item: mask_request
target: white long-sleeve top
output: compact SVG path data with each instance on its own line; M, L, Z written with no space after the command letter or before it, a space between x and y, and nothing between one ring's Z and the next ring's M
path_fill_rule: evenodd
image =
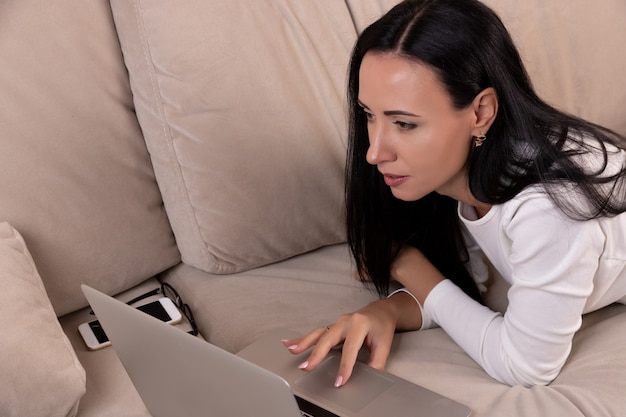
M573 336L580 327L583 314L617 302L626 303L626 213L610 218L602 218L586 221L576 221L565 216L540 187L530 187L511 200L501 205L494 205L484 217L477 218L474 208L459 203L458 215L469 233L504 279L511 285L508 295L508 309L504 315L495 312L471 299L449 280L442 281L428 295L423 305L424 328L436 324L445 330L489 375L506 384L527 386L549 383L558 375L570 352Z

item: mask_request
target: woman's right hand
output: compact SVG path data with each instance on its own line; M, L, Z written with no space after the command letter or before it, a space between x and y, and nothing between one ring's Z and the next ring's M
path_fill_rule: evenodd
M284 340L282 344L295 354L299 354L314 346L313 350L305 362L300 365L301 370L310 371L316 368L334 347L343 343L341 360L335 386L339 387L343 385L349 380L360 349L364 346L370 351L369 365L380 370L384 369L389 354L395 330L415 330L421 328L421 317L419 308L411 296L405 293L397 293L391 297L373 302L353 313L342 315L333 325L316 329L303 337L291 340Z

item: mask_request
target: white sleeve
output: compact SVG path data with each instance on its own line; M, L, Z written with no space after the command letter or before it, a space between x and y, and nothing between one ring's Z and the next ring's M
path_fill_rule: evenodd
M474 280L480 292L483 293L487 291L485 284L489 277L489 271L483 259L483 253L481 249L469 234L465 230L463 236L469 255L469 267ZM419 301L410 291L403 287L397 287L402 285L393 280L392 285L396 287L388 296L388 298L400 292L410 295L418 306L420 310L422 318L422 325L419 330L425 330L439 326L435 323Z
M512 268L511 287L508 294L509 305L504 317L474 301L448 280L441 282L430 293L424 303L424 309L489 375L506 384L527 386L548 384L557 376L570 353L573 335L579 328L586 301L593 289L593 280L604 241L596 232L598 224L593 221L575 222L567 218L546 199L534 199L517 206L501 237L494 236L503 245L502 239L507 239L510 250L508 257Z
M425 330L431 328L436 327L436 323L434 323L430 317L416 297L409 291L405 288L399 288L389 294L387 298L389 298L394 295L401 292L405 293L411 296L420 309L422 320L422 326L417 330Z

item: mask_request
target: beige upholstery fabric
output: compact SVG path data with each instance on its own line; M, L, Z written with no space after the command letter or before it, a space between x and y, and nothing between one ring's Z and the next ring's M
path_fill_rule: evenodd
M360 33L368 26L380 17L394 6L400 2L400 0L374 0L370 1L356 0L345 0L345 2L350 11L357 32Z
M213 275L182 264L164 273L164 278L173 285L192 308L204 337L212 343L232 352L237 352L258 337L271 330L287 328L302 333L335 321L339 314L358 309L378 297L353 278L347 244L329 246L276 264L227 276Z
M626 134L626 119L624 108L626 101L626 80L624 73L626 66L626 49L623 44L626 39L626 2L619 0L607 0L600 2L589 0L529 0L522 2L494 0L484 0L485 4L493 8L500 16L516 42L532 80L540 96L556 107L616 130L622 134Z
M79 288L80 283L87 283L109 293L119 292L178 262L180 258L165 214L142 136L132 109L132 98L108 4L97 1L67 3L21 0L0 2L0 109L0 220L10 221L23 235L36 262L52 303L59 316L87 304Z
M212 273L231 273L270 263L329 244L343 241L343 175L345 152L344 88L348 54L357 34L345 3L334 0L304 1L299 0L251 2L244 0L226 0L173 2L112 0L113 11L131 81L137 114L153 159L154 168L183 259L187 264Z
M63 417L76 415L79 401L85 392L86 378L85 372L74 352L57 319L33 260L23 239L17 231L4 221L0 226L0 277L2 284L0 293L0 414L4 417Z

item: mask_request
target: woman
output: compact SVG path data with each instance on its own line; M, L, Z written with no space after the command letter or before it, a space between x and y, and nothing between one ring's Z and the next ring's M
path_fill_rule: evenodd
M384 368L395 331L441 326L491 377L510 385L548 384L558 375L570 352L573 336L580 326L583 314L626 299L626 140L614 132L563 113L544 103L534 92L519 55L501 20L488 8L475 0L411 0L402 2L361 34L352 53L349 75L350 141L346 180L348 237L360 280L372 282L381 295L387 295L392 280L401 283L404 288L299 339L283 341L294 354L316 346L301 369L314 370L333 346L343 342L342 359L335 386L347 383L360 346L368 346L372 367ZM481 276L469 251L476 244L510 285L508 311L502 316L481 304Z

